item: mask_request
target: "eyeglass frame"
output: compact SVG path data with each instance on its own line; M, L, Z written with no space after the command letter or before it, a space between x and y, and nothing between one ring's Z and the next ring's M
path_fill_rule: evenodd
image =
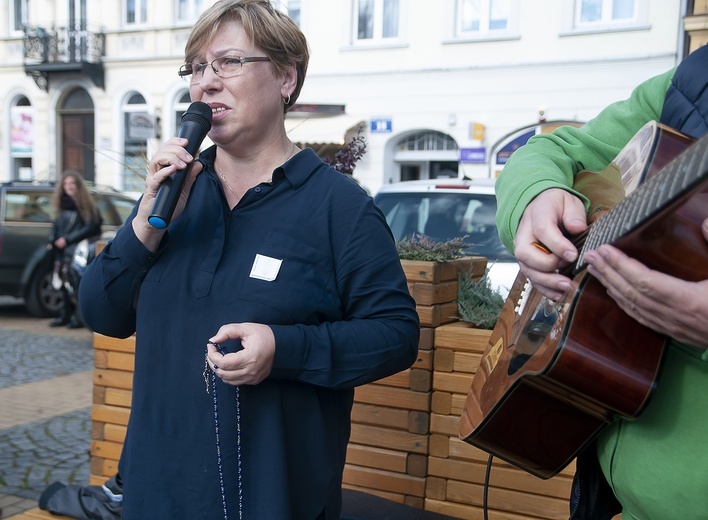
M272 60L268 57L264 56L252 57L242 57L235 55L225 54L227 55L220 56L208 62L203 63L197 62L191 62L183 64L178 71L178 76L194 84L195 75L194 70L194 65L203 66L201 77L203 78L207 65L211 67L216 76L222 78L228 78L236 76L237 74L227 76L223 76L215 66L213 62L226 58L234 59L240 62L242 68L244 63L255 62L268 62ZM186 72L185 68L188 66L192 66L192 72Z

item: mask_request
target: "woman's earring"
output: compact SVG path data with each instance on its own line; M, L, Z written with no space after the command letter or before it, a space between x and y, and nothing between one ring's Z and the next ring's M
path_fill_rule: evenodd
M288 94L287 98L283 98L283 102L285 105L289 105L291 100L291 96L292 95Z

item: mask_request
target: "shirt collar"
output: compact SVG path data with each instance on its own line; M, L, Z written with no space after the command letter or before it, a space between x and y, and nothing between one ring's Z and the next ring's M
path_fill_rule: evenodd
M275 169L274 174L274 182L282 175L290 182L294 189L298 188L320 167L324 166L323 162L311 148L304 148L284 164ZM216 152L216 144L200 153L199 160L205 165L205 169L214 171L214 164Z

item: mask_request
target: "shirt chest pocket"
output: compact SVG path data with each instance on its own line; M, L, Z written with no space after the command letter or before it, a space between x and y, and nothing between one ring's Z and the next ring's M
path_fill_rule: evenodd
M238 292L239 299L257 303L266 314L273 312L271 318L281 323L297 323L310 322L312 314L319 309L335 304L337 295L332 293L335 285L332 280L333 274L333 265L330 255L302 242L278 233L270 233L253 258L246 280L242 280L242 290Z

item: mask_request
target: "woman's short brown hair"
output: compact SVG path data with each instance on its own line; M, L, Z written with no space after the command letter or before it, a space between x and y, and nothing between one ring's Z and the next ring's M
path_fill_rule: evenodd
M309 60L309 51L306 39L299 27L286 15L276 9L266 0L220 0L202 14L196 23L188 39L185 49L186 62L192 62L199 56L214 38L224 22L237 21L242 25L248 38L270 58L271 65L276 74L283 74L286 67L294 65L297 72L296 86L284 109L286 113L298 98L305 79Z

